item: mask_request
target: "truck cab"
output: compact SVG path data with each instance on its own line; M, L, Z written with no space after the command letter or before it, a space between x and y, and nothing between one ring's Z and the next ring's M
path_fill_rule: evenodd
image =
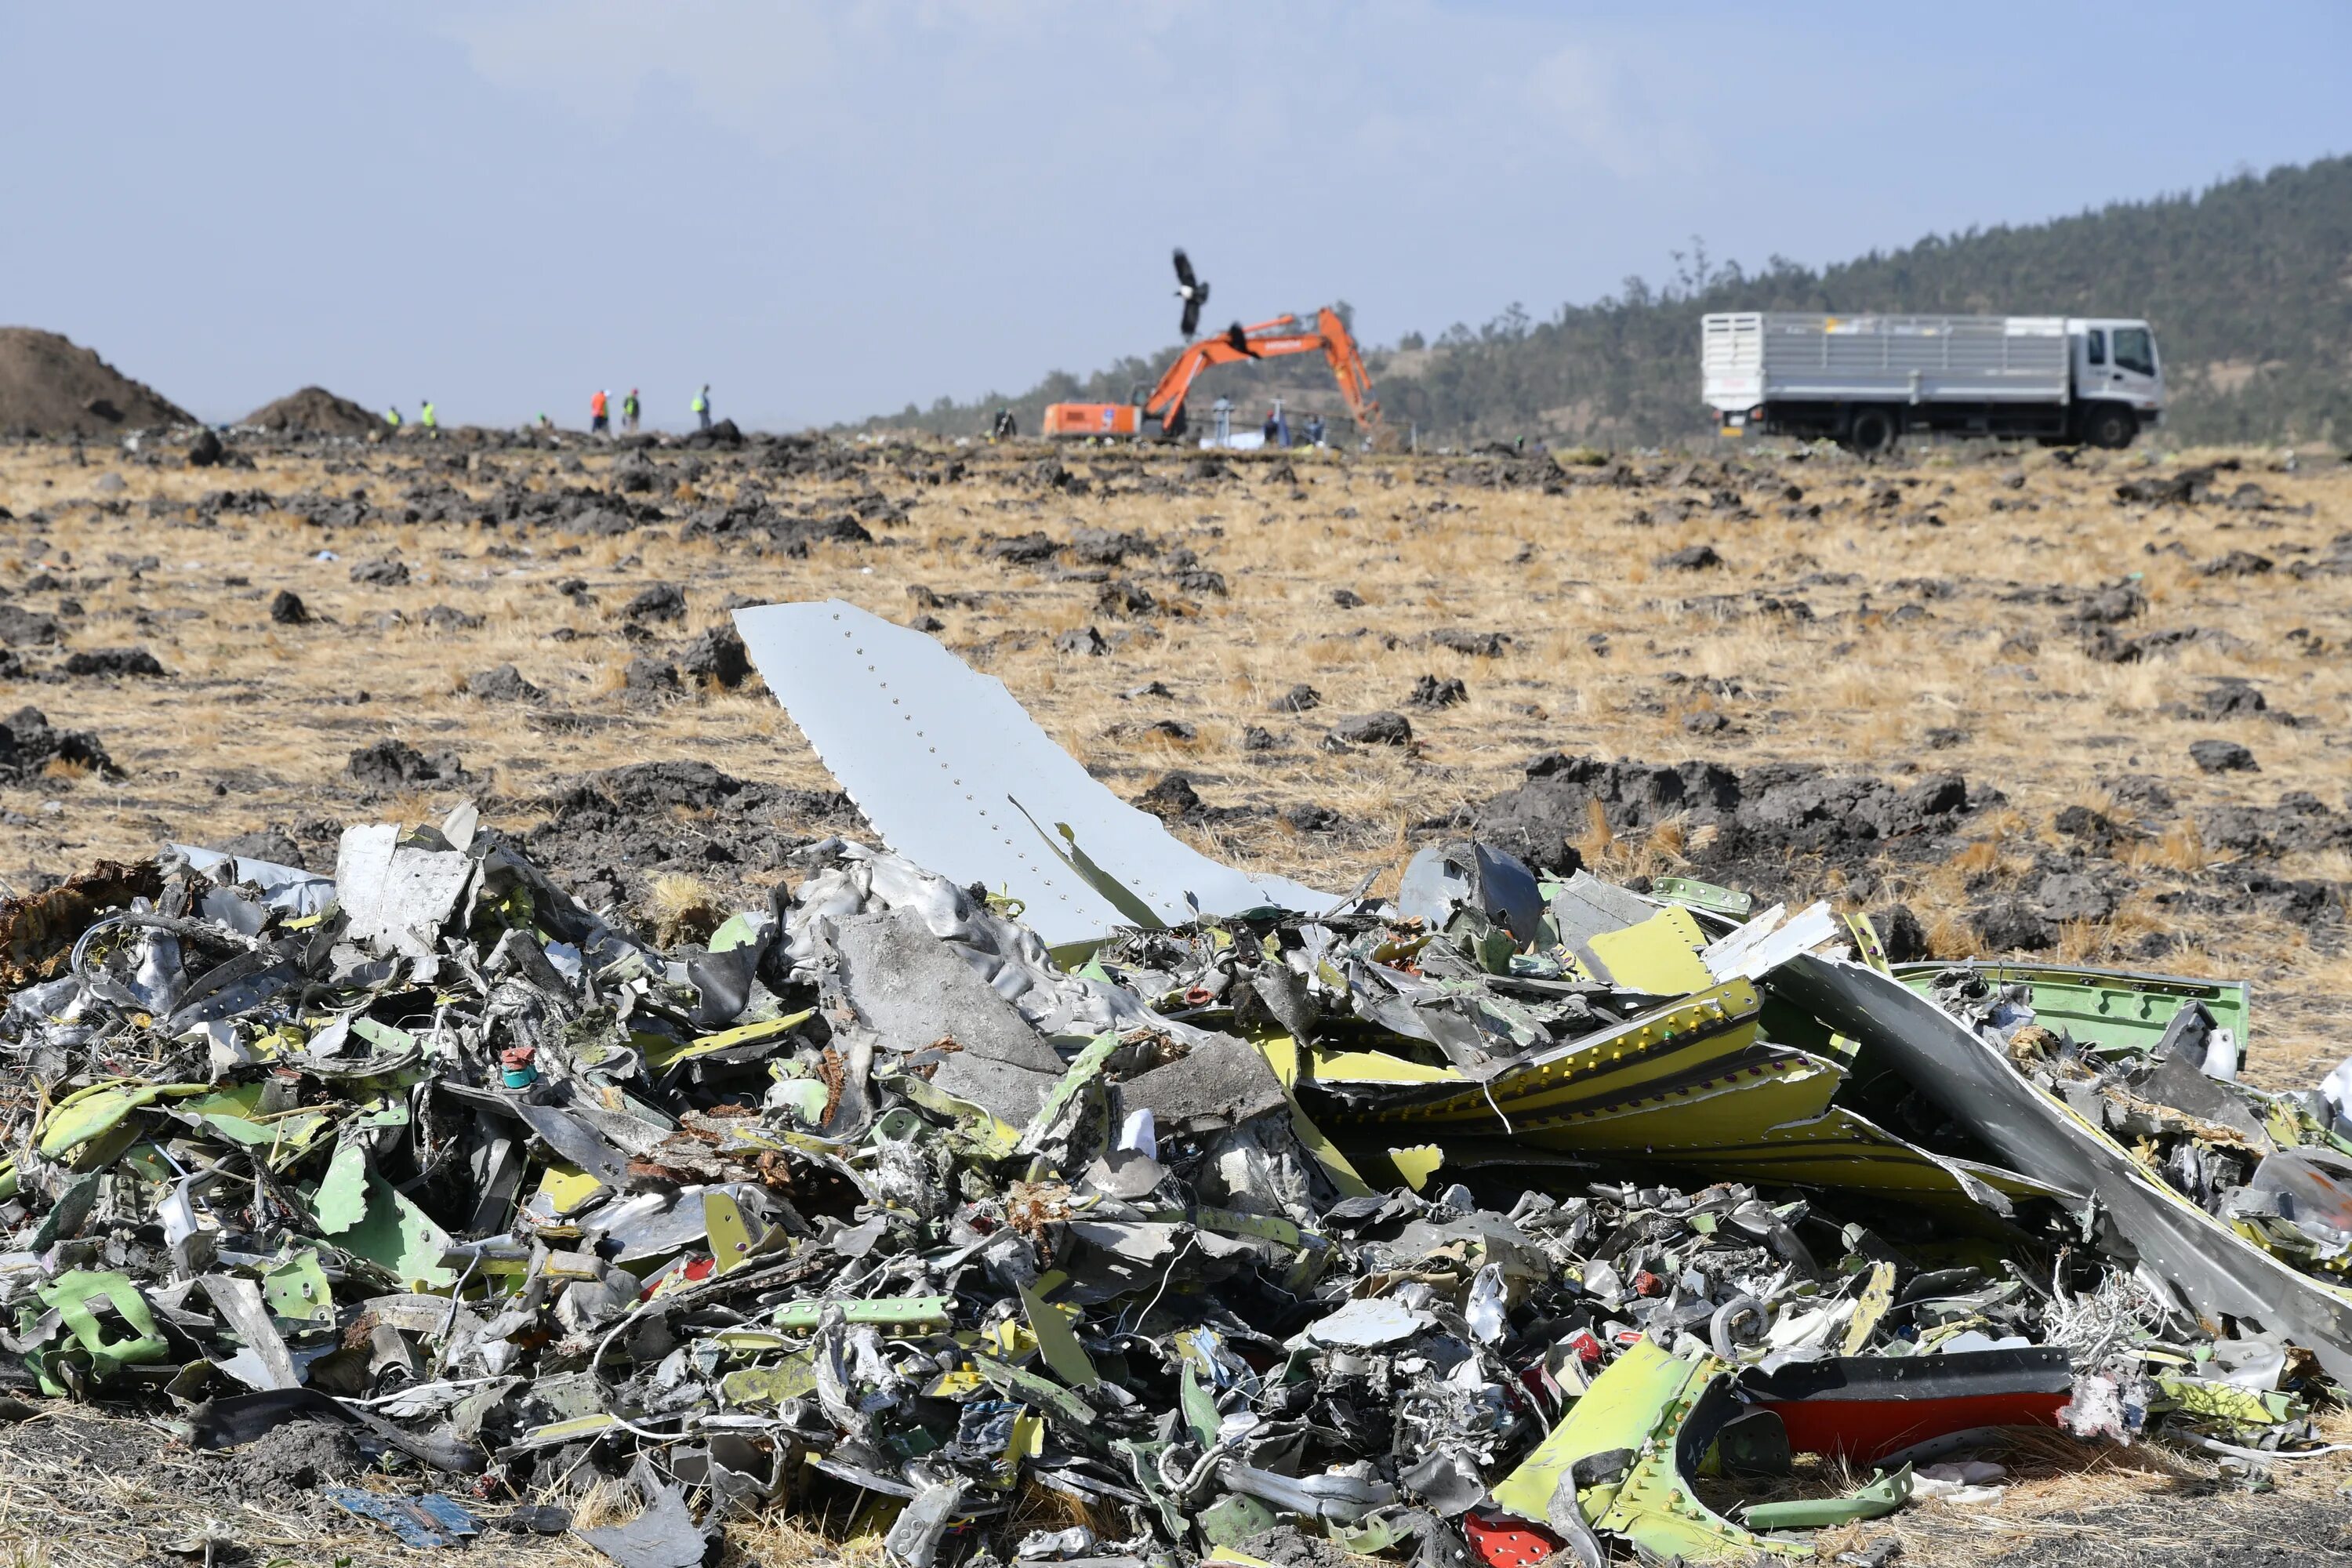
M2125 447L2139 430L2159 425L2166 400L2162 369L2154 333L2146 321L2136 319L2082 318L2066 321L2072 353L2072 382L2076 408L2075 433L2094 446L2112 447Z

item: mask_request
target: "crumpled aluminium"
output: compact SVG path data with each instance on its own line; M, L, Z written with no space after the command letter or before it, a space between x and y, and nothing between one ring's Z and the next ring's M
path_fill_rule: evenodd
M2102 1194L2021 1171L1997 1127L1927 1115L1869 1008L1807 997L1849 929L1821 908L1748 921L1580 878L1549 884L1485 846L1446 846L1392 903L1201 918L1050 952L1011 906L878 849L834 839L804 852L802 880L690 948L665 952L585 910L465 807L436 828L352 827L332 880L230 858L168 853L150 896L93 918L52 978L8 998L0 1045L42 1090L4 1112L11 1159L0 1173L0 1345L40 1391L168 1412L201 1450L239 1447L289 1420L331 1420L367 1453L491 1500L606 1477L641 1500L638 1519L581 1532L615 1562L698 1561L710 1530L779 1506L855 1521L908 1568L969 1557L1147 1564L1233 1547L1279 1526L1434 1564L1562 1549L1588 1563L1614 1541L1696 1561L1785 1549L1762 1525L1861 1518L1904 1504L1915 1466L1965 1458L1991 1415L2121 1441L2187 1438L2262 1455L2303 1448L2319 1394L2296 1318L2211 1337L2161 1263L2126 1258ZM2264 1096L2215 1074L2244 1042L2226 999L2138 1047L2065 1033L2053 996L1941 971L1869 980L1916 999L2092 1137L2143 1136L2191 1222L2321 1290L2352 1224L2336 1204L2349 1159L2320 1097ZM1776 1503L1748 1524L1696 1502L1697 1469L1780 1477L1805 1444L1879 1468L1852 1496ZM1033 1531L1039 1493L1085 1510L1087 1531ZM398 1529L439 1516L424 1500L378 1515Z

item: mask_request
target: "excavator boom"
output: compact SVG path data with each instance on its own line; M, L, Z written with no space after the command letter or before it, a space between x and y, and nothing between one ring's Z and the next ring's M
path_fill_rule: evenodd
M1139 434L1155 425L1162 434L1176 435L1184 428L1186 400L1198 375L1215 365L1320 352L1327 359L1341 395L1355 420L1378 447L1384 430L1360 353L1339 313L1326 306L1308 322L1295 315L1286 315L1192 342L1173 361L1140 405L1056 404L1045 410L1045 434L1076 436Z

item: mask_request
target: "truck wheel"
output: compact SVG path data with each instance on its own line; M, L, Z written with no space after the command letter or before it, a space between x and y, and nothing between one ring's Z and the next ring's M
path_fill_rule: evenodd
M1896 428L1893 417L1883 408L1866 407L1856 411L1852 419L1845 442L1847 448L1857 456L1865 458L1882 455L1893 448L1896 439Z
M2096 402L2086 408L2080 418L2084 442L2096 447L2114 450L2128 447L2136 433L2136 421L2129 410L2120 405Z

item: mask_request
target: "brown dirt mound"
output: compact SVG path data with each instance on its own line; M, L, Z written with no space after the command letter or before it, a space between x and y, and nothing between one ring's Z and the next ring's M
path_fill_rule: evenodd
M322 435L364 437L377 428L378 419L361 405L314 384L275 401L247 415L240 423L265 429Z
M28 328L0 328L0 434L45 436L110 436L127 431L198 423L194 416L146 385L121 374L91 350L78 346L60 334Z

